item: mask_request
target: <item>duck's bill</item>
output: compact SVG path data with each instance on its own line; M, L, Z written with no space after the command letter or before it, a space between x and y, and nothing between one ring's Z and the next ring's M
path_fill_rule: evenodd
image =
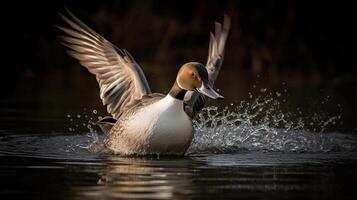
M206 83L202 83L201 87L197 89L198 92L209 97L213 99L223 100L224 98L224 97L215 91L210 85L211 84Z

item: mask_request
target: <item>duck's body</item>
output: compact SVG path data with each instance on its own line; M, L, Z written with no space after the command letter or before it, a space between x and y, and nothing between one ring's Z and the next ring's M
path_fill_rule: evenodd
M108 134L108 136L105 140L105 146L115 152L119 152L126 155L138 154L142 155L147 154L168 154L181 155L185 153L191 142L194 132L191 118L186 113L183 108L183 101L175 98L168 94L166 97L142 104L141 103L124 113L114 125Z
M229 28L229 17L225 18L223 29L220 24L216 23L216 35L211 34L209 56L206 66L195 62L187 63L182 66L170 91L166 96L152 93L144 74L140 67L126 50L119 49L87 26L68 11L70 18L60 15L73 29L58 27L69 35L63 37L63 44L71 49L68 53L75 58L93 74L95 74L100 87L100 96L112 118L105 118L98 123L106 134L104 145L113 152L123 155L170 154L183 155L191 143L194 132L192 121L196 113L204 106L205 100L203 95L216 99L224 98L214 91L212 87L222 64L224 48Z

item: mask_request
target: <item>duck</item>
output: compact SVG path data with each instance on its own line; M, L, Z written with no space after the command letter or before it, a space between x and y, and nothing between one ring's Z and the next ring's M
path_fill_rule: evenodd
M68 55L74 58L92 74L96 77L100 91L100 97L110 116L104 117L96 123L103 131L105 135L103 143L104 147L116 154L128 156L133 155L184 155L191 144L194 135L193 120L202 109L207 101L206 97L219 100L225 98L214 89L214 84L222 65L225 47L230 27L230 16L225 15L223 25L215 21L215 33L210 32L210 41L207 61L205 65L198 62L189 62L182 65L179 69L175 80L168 94L153 93L142 69L127 50L117 47L85 24L67 9L67 14L59 14L67 26L56 26L63 32L61 36L61 43L66 46Z

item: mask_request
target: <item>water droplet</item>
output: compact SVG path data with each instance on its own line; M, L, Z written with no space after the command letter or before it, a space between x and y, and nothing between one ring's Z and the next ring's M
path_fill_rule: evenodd
M81 118L81 115L79 114L77 114L77 118Z
M84 126L86 126L86 124L84 123L81 124Z
M68 114L67 117L70 118L72 116Z
M280 97L281 95L281 93L279 92L277 92L275 93L277 97Z
M262 88L261 90L260 88L260 92L264 93L268 90L266 88Z
M314 151L327 150L331 147L319 138L314 141L314 145L311 145L311 132L323 132L328 125L333 125L339 123L335 120L340 119L340 115L330 118L328 113L323 114L322 112L308 114L311 116L303 116L302 108L298 107L291 112L284 112L280 107L281 103L288 101L284 98L278 98L274 99L274 96L283 96L287 94L282 91L274 92L272 96L265 94L253 99L252 103L241 101L236 107L236 109L232 110L225 108L221 110L214 107L208 107L203 109L202 113L199 114L198 120L193 122L197 133L194 137L192 145L188 152L204 152L212 148L214 152L229 151L235 151L236 146L244 146L244 148L256 150L262 149L276 151L290 151L309 150Z
M86 118L88 118L88 115L83 116Z
M93 110L93 113L96 114L97 114L97 110Z
M102 116L98 116L98 120L101 120L103 117Z
M71 128L68 129L70 132L74 130Z

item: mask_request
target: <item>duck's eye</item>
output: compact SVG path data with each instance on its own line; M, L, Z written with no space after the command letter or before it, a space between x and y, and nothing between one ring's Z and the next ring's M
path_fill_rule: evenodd
M194 76L194 73L192 71L191 76Z

